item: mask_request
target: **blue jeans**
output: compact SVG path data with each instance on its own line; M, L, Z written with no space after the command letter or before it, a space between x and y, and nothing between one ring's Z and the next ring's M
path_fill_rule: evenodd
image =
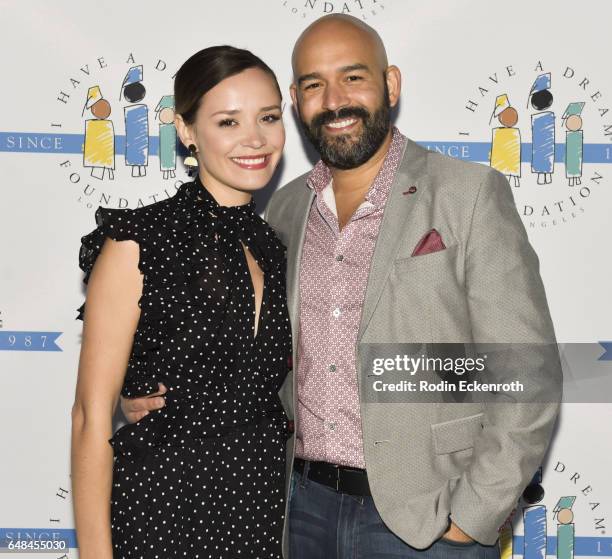
M453 558L470 559L500 559L499 545L485 546L476 542L461 543L440 539L424 550L418 550L408 545L386 527L376 509L372 497L354 496L337 492L329 487L306 478L306 469L303 476L294 470L292 474L289 498L289 559L449 559Z

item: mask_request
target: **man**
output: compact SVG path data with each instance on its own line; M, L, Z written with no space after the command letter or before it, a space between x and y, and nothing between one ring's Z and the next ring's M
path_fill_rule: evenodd
M291 559L346 557L440 557L455 553L497 557L497 533L539 465L551 435L559 404L391 404L367 402L359 390L370 371L364 352L369 344L469 342L554 344L554 334L539 273L537 257L530 247L505 177L488 167L462 162L423 150L390 126L390 110L400 100L401 76L398 68L389 65L381 39L372 28L351 16L331 15L317 20L298 38L292 58L294 77L290 93L305 133L323 159L312 170L273 194L265 215L288 248L288 301L294 336L294 369L279 393L289 416L295 420L295 435L288 442L288 506L285 528L284 554ZM124 412L133 420L158 406L159 398L123 403ZM542 366L528 372L534 378L547 374Z

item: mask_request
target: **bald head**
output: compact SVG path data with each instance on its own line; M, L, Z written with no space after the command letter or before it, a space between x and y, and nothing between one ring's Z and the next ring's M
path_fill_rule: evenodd
M327 164L336 169L353 169L362 165L388 144L391 138L390 109L398 102L401 86L401 74L397 67L388 65L386 52L381 39L374 29L357 18L347 15L334 14L320 18L308 27L297 40L292 56L293 82L290 88L292 100L306 136Z
M355 52L356 48L368 50L377 66L376 70L384 71L388 65L386 50L380 37L374 29L358 18L345 14L331 14L320 18L305 29L296 42L292 56L292 64L294 76L298 76L302 60L313 48L329 50L332 46L336 49L341 48L349 52Z

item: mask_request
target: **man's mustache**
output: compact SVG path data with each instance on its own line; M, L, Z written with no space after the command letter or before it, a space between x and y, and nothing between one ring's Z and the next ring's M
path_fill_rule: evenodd
M325 111L315 116L312 120L310 125L311 129L317 129L336 120L339 120L354 117L360 118L365 121L370 118L370 113L365 109L358 107L345 107L335 111Z

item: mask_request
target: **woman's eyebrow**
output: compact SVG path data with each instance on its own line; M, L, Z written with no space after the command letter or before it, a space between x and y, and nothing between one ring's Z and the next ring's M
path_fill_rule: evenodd
M241 112L241 110L239 109L232 109L230 110L221 110L214 113L210 116L214 116L220 114L228 114L232 115Z

